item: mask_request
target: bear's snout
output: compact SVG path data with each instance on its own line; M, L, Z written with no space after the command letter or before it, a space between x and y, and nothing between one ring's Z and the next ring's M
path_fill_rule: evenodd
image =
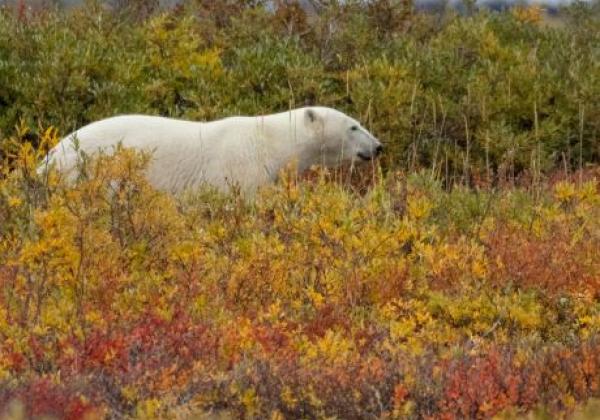
M365 161L371 160L378 156L382 152L384 148L381 142L372 136L369 136L371 141L367 147L363 146L363 149L356 154L361 159Z

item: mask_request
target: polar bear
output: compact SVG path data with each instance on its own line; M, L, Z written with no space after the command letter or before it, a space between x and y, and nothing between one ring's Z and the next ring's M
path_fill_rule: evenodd
M236 183L243 191L252 192L262 185L275 181L281 169L294 162L300 172L316 164L332 167L343 163L373 159L382 149L382 144L356 120L335 109L323 107L306 107L273 114L253 117L237 116L210 122L196 122L144 115L122 115L98 121L81 128L62 139L48 154L45 166L54 165L62 172L73 171L80 156L75 146L88 155L101 151L110 153L117 145L151 152L152 157L146 172L147 179L155 188L177 193L206 183L224 191Z

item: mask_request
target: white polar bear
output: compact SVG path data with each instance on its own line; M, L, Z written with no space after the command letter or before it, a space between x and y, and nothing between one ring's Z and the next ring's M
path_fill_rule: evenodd
M370 160L382 150L382 144L355 120L337 110L324 107L306 107L275 114L253 117L232 117L210 122L196 122L141 115L127 115L114 117L92 123L65 137L49 152L46 162L64 172L72 171L79 157L74 145L78 144L79 149L89 155L100 150L109 152L120 143L125 147L152 152L152 157L145 175L154 187L172 192L178 192L207 183L225 191L233 184L237 184L244 192L251 192L260 186L274 181L282 168L295 161L298 171L303 171L315 164L333 166L358 160Z

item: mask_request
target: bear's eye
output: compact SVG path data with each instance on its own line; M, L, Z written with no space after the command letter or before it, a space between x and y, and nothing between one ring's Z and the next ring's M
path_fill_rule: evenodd
M352 126L351 129L353 131L357 131L358 130L358 126Z

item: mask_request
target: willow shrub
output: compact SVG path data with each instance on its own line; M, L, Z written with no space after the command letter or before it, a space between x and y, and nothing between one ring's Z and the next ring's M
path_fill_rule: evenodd
M125 149L110 157L83 160L78 175L68 183L54 171L40 178L36 170L40 152L27 143L11 152L12 169L0 183L0 408L28 417L37 415L165 417L217 410L229 415L310 417L465 416L528 411L541 407L562 414L599 393L595 379L600 371L598 355L600 268L600 197L596 178L575 183L565 180L544 186L537 196L520 189L480 192L458 189L447 193L429 171L404 177L366 167L370 188L355 189L338 173L315 172L304 181L284 172L278 185L267 187L251 200L206 189L175 198L150 188L142 174L148 158ZM59 139L55 130L45 130L40 143L51 146Z
M0 10L0 131L6 138L21 119L33 127L54 125L62 134L91 121L116 114L140 112L205 120L236 114L269 113L307 104L321 104L339 108L363 120L388 146L386 167L408 169L430 167L449 182L488 183L498 179L511 181L525 172L538 179L548 170L560 167L570 170L598 160L598 99L600 88L597 73L599 33L596 5L578 5L562 13L560 25L548 25L536 9L501 13L479 12L465 18L448 12L437 16L414 13L409 5L387 1L355 2L324 7L318 16L309 16L292 4L270 11L260 2L224 2L220 5L190 1L186 5L164 12L139 15L112 11L91 2L83 8L60 12L16 13L7 8Z

